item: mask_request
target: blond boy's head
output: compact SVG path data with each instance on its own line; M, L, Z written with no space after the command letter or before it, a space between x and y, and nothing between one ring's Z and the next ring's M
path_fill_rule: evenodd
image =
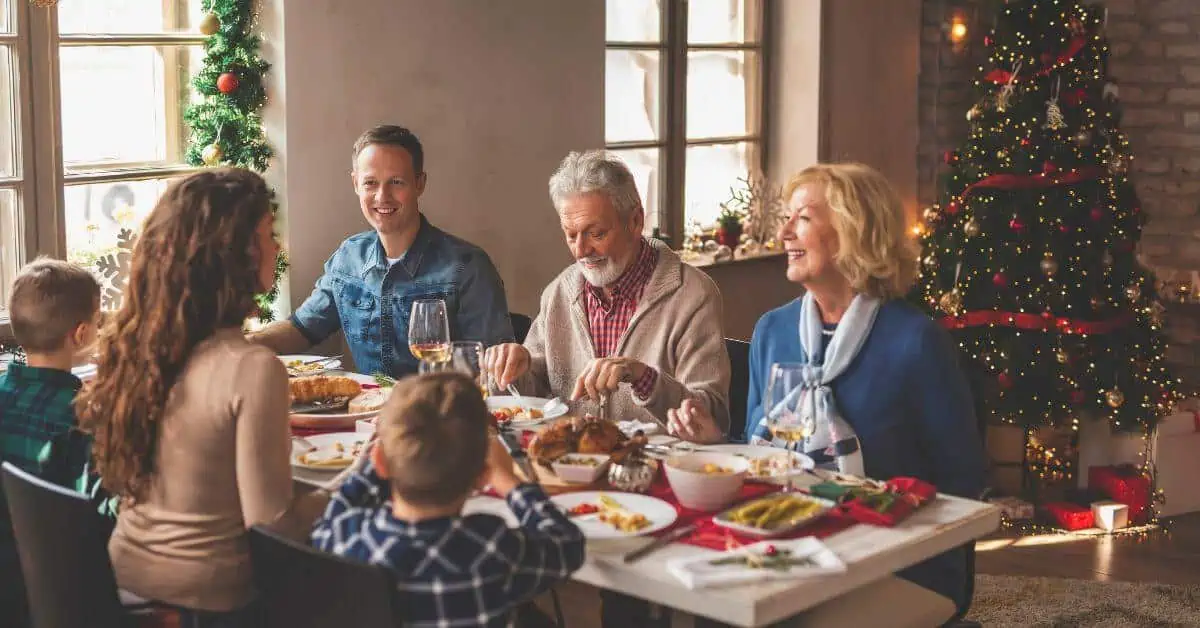
M430 507L450 505L468 496L482 475L488 450L489 412L477 385L472 379L457 373L436 373L403 379L397 383L379 415L378 427L379 439L376 461L382 475L389 478L395 495L409 504Z
M47 258L39 258L22 268L13 283L9 306L9 312L13 334L18 343L29 354L48 354L89 344L94 338L100 299L100 286L94 277L85 269L62 260Z

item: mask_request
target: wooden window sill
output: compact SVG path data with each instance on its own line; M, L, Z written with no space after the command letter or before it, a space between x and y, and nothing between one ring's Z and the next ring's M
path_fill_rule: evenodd
M683 261L691 266L702 269L756 261L783 257L787 254L780 249L768 251L761 251L756 253L740 255L735 254L734 257L720 260L716 260L713 254L705 253L692 253L684 251L677 251Z

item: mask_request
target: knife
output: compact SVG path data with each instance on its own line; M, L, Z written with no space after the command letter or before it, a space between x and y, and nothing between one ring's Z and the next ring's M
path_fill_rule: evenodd
M538 477L534 468L526 452L520 444L518 435L511 430L501 429L498 433L498 437L514 461L525 476L527 482L537 484L538 482Z
M680 527L656 539L650 543L638 549L624 555L622 560L626 565L634 562L657 550L662 548L695 531L697 528L697 523L691 523Z

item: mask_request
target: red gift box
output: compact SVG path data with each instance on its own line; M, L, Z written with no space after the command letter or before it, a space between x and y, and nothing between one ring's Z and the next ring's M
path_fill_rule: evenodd
M905 477L896 477L886 483L890 491L896 494L897 498L885 511L881 512L871 505L865 504L856 499L851 499L842 506L843 514L853 520L874 525L890 527L905 519L936 496L936 488L931 484L915 478Z
M1094 514L1090 507L1086 507L1067 502L1054 502L1043 505L1043 510L1061 527L1067 530L1072 531L1094 527Z
M1090 488L1099 490L1111 499L1129 507L1129 521L1134 524L1144 524L1150 520L1151 491L1150 478L1132 465L1118 465L1116 466L1093 466L1089 468L1088 484Z

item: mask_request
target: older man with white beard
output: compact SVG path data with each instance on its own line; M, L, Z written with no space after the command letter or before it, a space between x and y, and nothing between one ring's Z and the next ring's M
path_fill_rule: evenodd
M632 175L624 164L600 151L568 154L549 181L550 197L559 215L564 237L576 262L566 269L543 291L539 312L523 345L509 343L490 348L484 364L502 387L514 382L523 392L598 403L607 396L614 419L659 422L680 438L696 442L724 441L729 422L728 396L730 365L722 334L722 300L718 288L706 274L686 264L662 242L643 238L644 212Z

